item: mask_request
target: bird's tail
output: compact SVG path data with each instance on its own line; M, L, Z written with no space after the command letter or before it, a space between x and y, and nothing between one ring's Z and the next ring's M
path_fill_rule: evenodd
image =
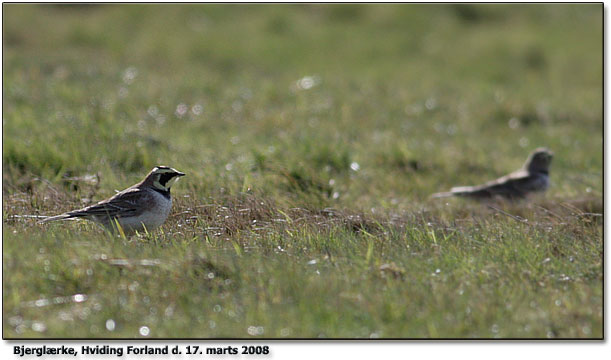
M68 214L62 214L60 215L47 217L40 221L39 222L39 223L43 223L52 221L61 220L72 218L72 215Z
M455 195L454 193L450 191L451 192L441 192L432 194L430 197L432 199L442 198L451 197Z
M433 194L429 197L432 199L439 198L443 198L455 196L467 196L473 194L474 190L473 187L469 186L462 186L460 187L454 187L448 192L442 192Z

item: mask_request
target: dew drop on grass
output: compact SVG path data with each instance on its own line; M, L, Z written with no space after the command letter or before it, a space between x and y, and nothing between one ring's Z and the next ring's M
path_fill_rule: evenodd
M138 72L137 68L133 67L129 67L124 71L122 79L123 79L123 83L130 84L134 81L138 74Z
M37 332L43 332L46 330L46 326L44 323L35 321L35 322L32 323L32 330L36 331Z
M519 126L520 122L519 121L516 117L512 117L508 122L508 124L509 128L514 129L515 129Z
M66 302L69 301L70 298L66 299L65 297L57 297L53 299L53 304L61 304Z
M191 111L193 114L194 115L198 116L202 114L203 110L203 106L199 104L197 104L192 107Z
M523 148L529 145L529 141L526 137L522 137L521 139L520 137L519 143L520 147L524 147Z
M20 316L13 316L9 318L9 323L11 326L15 326L19 325L23 322L23 318Z
M91 312L90 308L86 307L82 309L78 315L78 316L81 320L85 320L89 316Z
M264 327L262 326L249 326L247 329L248 334L252 336L263 335L264 333Z
M27 327L23 324L20 324L15 327L15 332L19 334L24 332L25 331Z
M437 106L437 102L435 98L433 97L426 99L425 105L426 109L430 111L430 110L434 110Z
M73 301L77 303L83 302L83 301L87 300L87 296L83 294L75 294L72 298Z
M320 83L320 79L319 77L314 75L315 76L305 76L300 79L296 81L296 86L297 90L307 90L311 89L316 86Z
M150 105L147 110L148 115L149 115L154 118L158 116L159 114L159 110L157 106L155 105Z
M58 315L59 319L63 321L72 321L74 320L73 315L68 312L64 311L60 311Z
M41 307L49 305L49 300L47 299L40 299L35 301L35 306L37 307Z
M139 334L142 336L149 336L150 332L150 330L147 326L143 326L139 328Z
M180 118L187 114L189 108L186 104L182 103L178 104L175 111L175 115Z

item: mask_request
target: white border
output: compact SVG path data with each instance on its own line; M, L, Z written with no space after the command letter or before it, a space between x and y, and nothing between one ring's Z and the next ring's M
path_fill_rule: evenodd
M471 360L495 360L523 358L528 359L570 359L589 358L602 359L605 354L611 354L609 342L593 341L374 341L327 341L323 342L311 341L217 341L132 341L93 341L89 342L71 341L2 341L0 348L0 355L14 359L19 357L13 354L13 346L23 345L32 346L74 346L79 352L82 345L97 345L124 346L130 345L145 346L179 345L182 349L187 345L198 345L202 347L219 347L249 345L270 346L271 354L267 356L260 355L256 356L236 355L214 356L205 355L197 356L184 355L168 357L175 359L198 359L211 358L216 359L241 358L264 359L340 359L349 357L351 359L434 359L438 358L451 359L467 357ZM609 104L609 94L607 87L608 56L609 40L607 32L607 25L605 20L605 104ZM609 159L605 150L605 179L608 179ZM157 356L133 356L123 355L122 358L162 358ZM610 139L609 126L605 118L605 139ZM102 359L117 358L113 355L107 356L99 355L91 358ZM69 357L57 356L44 356L40 358L66 359ZM606 20L608 13L608 1L604 1L605 5L604 13ZM605 311L607 308L609 297L605 296ZM83 359L88 357L80 355L72 358ZM605 192L605 205L610 195ZM38 358L35 356L26 356L21 359ZM605 295L608 287L608 281L605 281ZM605 225L608 225L607 213L605 215ZM608 329L606 320L604 329ZM538 1L546 3L555 1ZM227 2L241 2L233 0ZM605 244L607 238L605 230Z

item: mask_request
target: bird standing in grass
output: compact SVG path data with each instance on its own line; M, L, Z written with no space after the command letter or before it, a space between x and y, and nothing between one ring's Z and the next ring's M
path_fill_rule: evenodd
M442 192L431 195L432 198L438 198L454 196L466 197L479 200L489 199L499 197L511 200L515 200L525 198L528 194L536 192L544 192L549 186L549 167L553 157L553 153L546 148L538 148L532 152L521 169L497 179L478 186L470 186L454 187L448 192Z
M137 231L151 230L163 224L169 214L172 204L170 189L177 179L185 174L167 166L156 166L142 181L122 191L107 199L85 208L46 218L40 222L78 218L83 218L100 224L112 231L118 230L117 222L125 233L133 233Z

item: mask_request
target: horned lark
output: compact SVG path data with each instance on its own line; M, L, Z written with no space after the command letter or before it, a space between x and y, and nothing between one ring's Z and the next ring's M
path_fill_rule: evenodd
M170 211L172 203L170 192L171 187L179 177L184 176L185 174L167 166L157 166L140 182L116 194L108 199L101 201L94 205L55 216L49 217L40 222L78 218L83 218L100 224L112 231L117 230L117 221L125 233L132 233L136 231L149 230L156 228L164 223Z
M513 200L521 199L534 192L543 192L549 187L549 167L553 156L552 152L545 148L538 148L529 156L522 168L510 174L478 186L472 186L454 187L448 192L437 193L430 196L433 198L439 198L453 196L458 196L467 197L480 200L498 197Z

